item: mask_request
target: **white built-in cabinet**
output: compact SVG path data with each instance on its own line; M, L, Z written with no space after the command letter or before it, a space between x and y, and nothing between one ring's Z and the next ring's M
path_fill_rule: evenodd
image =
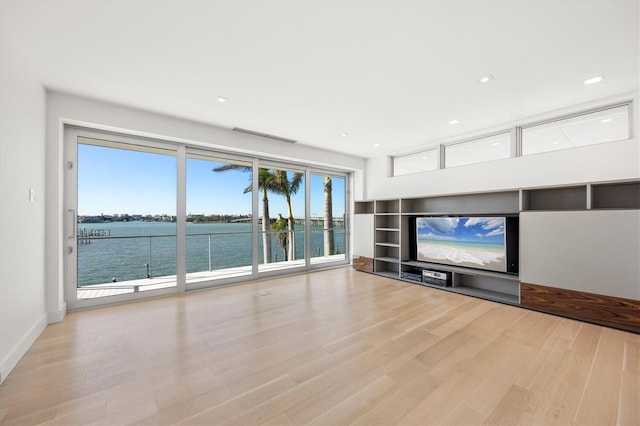
M424 269L448 272L452 275L451 285L440 289L516 305L520 303L520 281L588 292L600 289L600 294L633 298L640 289L638 263L632 259L640 260L640 181L635 180L537 188L526 188L494 192L361 201L355 202L354 239L354 259L359 256L373 259L372 272L379 275L427 286L432 285L406 277L421 275ZM409 225L411 216L500 215L519 216L520 250L520 274L493 272L411 260L409 254ZM585 224L598 229L592 238L585 234L573 239L571 234L579 231L570 223ZM606 228L613 224L617 224L613 236L617 241L607 240ZM603 284L603 266L614 284ZM593 245L593 256L585 256L589 251L587 243ZM580 280L566 278L578 276ZM545 237L550 243L544 245ZM560 211L562 220L557 219ZM629 229L625 235L623 229ZM577 265L581 267L578 274Z

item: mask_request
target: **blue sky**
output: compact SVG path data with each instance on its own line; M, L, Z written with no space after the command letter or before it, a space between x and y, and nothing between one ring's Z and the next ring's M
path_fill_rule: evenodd
M498 217L480 217L466 218L453 217L449 218L417 218L418 234L420 238L429 238L437 240L474 241L490 243L503 243L504 239L505 219Z
M78 144L78 215L146 214L165 214L176 215L177 158L173 156ZM188 158L187 163L187 214L251 214L251 193L243 194L244 189L250 184L250 173L237 170L213 173L214 168L224 163ZM323 176L311 175L311 216L323 216ZM333 178L333 216L344 215L344 178ZM270 193L270 216L275 217L279 213L286 217L287 209L284 197ZM304 217L304 186L291 198L295 217Z

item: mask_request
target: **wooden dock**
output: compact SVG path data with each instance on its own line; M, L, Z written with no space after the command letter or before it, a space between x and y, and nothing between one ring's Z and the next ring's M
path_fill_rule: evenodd
M110 236L110 228L100 229L95 229L79 228L77 232L77 236L78 244L87 244L91 243L91 238L100 237L106 237Z

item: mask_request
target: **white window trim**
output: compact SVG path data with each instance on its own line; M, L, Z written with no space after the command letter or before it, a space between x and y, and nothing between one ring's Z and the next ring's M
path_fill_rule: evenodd
M446 168L446 148L452 146L507 133L511 134L511 154L509 158L523 157L522 140L522 130L528 128L563 120L582 116L624 106L628 106L628 138L623 140L629 140L634 139L635 135L636 118L634 114L637 95L633 94L619 97L613 102L597 104L584 108L572 110L572 112L555 114L544 114L545 118L531 121L522 120L514 123L509 127L486 133L471 136L460 139L455 139L435 145L431 145L418 149L400 154L392 155L388 156L389 166L389 177L395 177L427 172L431 170L418 171L400 175L395 175L395 159L434 149L439 151L439 162L437 170ZM460 167L487 162L491 160L481 162L451 167Z

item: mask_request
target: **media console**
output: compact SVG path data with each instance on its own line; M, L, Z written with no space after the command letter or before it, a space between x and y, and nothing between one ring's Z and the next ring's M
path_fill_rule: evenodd
M406 260L400 262L400 266L403 270L399 278L406 281L467 295L510 304L519 304L519 275L464 268L459 267ZM407 270L412 272L413 276L419 275L421 279L417 280L408 277L403 277Z
M359 217L366 226L373 225L373 246L371 252L365 247L357 248L358 258L371 256L373 263L373 273L413 283L511 304L519 304L519 280L517 274L513 274L419 261L415 260L414 248L416 217L455 216L506 216L518 218L519 210L519 191L504 191L491 193L384 200L355 203L356 227Z

